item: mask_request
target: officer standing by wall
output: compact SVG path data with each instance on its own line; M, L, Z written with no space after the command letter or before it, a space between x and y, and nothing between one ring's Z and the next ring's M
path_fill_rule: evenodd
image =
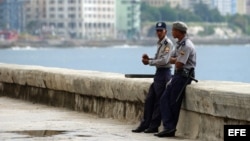
M174 22L172 26L172 35L173 37L178 39L177 45L175 50L172 56L171 55L170 63L175 64L175 72L170 83L167 87L162 96L160 100L160 107L162 118L164 130L162 132L155 134L155 136L162 137L170 137L175 136L175 133L178 120L181 106L183 97L183 93L181 93L186 91L182 91L186 86L186 85L191 83L192 79L191 80L189 76L194 77L194 71L193 71L196 66L196 52L195 47L191 40L187 37L186 33L188 28L186 24L182 22Z
M154 78L154 82L150 86L148 94L145 101L143 118L140 124L136 129L132 130L132 132L136 132L137 133L141 132L148 133L153 133L158 132L158 127L160 126L161 122L160 108L159 107L160 98L166 87L167 82L171 79L171 69L172 65L169 62L173 48L173 44L171 40L167 38L167 31L166 24L163 22L157 22L156 25L156 33L159 39L157 43L158 48L154 58L149 58L148 54L143 54L142 59L143 64L146 65L155 66L156 70Z

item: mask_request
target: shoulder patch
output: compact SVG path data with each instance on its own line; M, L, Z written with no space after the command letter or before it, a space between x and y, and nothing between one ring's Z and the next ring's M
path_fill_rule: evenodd
M170 50L171 49L167 46L165 49L165 51L167 54Z
M181 55L185 55L185 52L184 51L180 51L180 52Z

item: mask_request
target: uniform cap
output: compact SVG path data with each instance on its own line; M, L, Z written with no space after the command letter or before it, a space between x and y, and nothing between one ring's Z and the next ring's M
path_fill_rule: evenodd
M157 22L155 27L156 31L158 29L166 29L167 28L166 23L162 22Z
M178 30L186 32L188 28L186 24L183 22L178 21L173 23L173 28L177 29Z

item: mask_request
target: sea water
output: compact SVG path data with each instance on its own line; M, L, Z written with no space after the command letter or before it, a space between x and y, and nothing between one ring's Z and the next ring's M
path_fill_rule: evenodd
M38 48L30 47L14 47L6 49L0 49L0 63L4 63L28 65L36 65L40 66L64 68L83 70L89 70L127 74L154 74L155 70L155 67L142 65L141 58L142 54L147 53L150 57L154 56L157 49L156 46L139 46L119 45L121 46L99 47L70 47L66 48L50 47L42 47ZM250 45L196 45L197 55L196 78L199 80L207 80L230 81L250 83Z

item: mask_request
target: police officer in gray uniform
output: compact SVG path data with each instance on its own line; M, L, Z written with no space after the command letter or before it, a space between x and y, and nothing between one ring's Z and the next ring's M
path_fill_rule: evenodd
M175 50L172 55L170 61L170 63L175 64L175 72L171 80L163 94L160 100L160 107L162 118L164 130L162 132L155 134L155 136L162 137L170 137L175 136L175 133L178 120L183 97L183 96L182 92L186 92L181 90L186 87L186 85L191 83L192 79L190 79L190 76L194 77L194 69L196 66L196 52L195 47L191 40L187 37L186 33L188 28L186 24L178 21L179 22L174 22L172 26L172 35L173 37L178 39L177 45Z
M158 127L160 126L161 122L161 118L159 105L159 101L162 94L166 88L167 81L168 82L171 78L171 69L172 65L169 62L173 48L173 44L171 40L167 38L167 31L166 24L163 22L157 22L156 25L156 33L158 37L157 47L157 51L154 58L149 58L148 54L143 54L142 59L143 64L146 65L155 66L156 70L154 78L154 82L150 86L148 94L145 101L144 108L144 113L143 118L140 124L136 129L132 130L132 132L136 132L153 133L158 132Z

